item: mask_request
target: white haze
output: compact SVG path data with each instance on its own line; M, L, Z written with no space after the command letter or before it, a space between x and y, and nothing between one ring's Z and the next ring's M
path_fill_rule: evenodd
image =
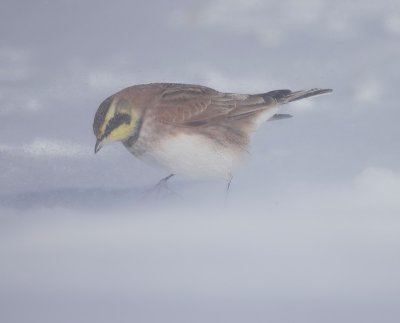
M329 1L325 0L243 1L118 1L114 2L76 1L4 1L0 15L0 242L0 322L352 322L399 322L400 318L400 136L397 88L400 81L400 5L398 1ZM146 166L129 154L122 145L107 146L94 156L93 116L102 99L126 86L150 82L177 82L202 84L227 92L258 93L280 88L301 89L318 87L335 89L332 94L287 105L281 110L294 118L266 123L256 132L248 161L235 175L227 203L224 181L193 181L177 176L158 197L146 193L166 172Z

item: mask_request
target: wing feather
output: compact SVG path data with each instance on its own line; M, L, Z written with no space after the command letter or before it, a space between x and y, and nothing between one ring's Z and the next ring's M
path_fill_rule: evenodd
M215 120L220 120L224 118L229 119L235 118L240 119L251 116L257 112L277 105L277 101L270 97L263 97L259 95L246 95L240 94L222 93L206 87L198 86L177 85L171 86L162 92L157 103L157 112L156 119L161 122L178 125L195 126L205 125Z

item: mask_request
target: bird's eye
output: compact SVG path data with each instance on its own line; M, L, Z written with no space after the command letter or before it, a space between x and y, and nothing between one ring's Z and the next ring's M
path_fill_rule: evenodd
M109 124L114 124L116 128L117 127L123 123L128 124L131 122L131 118L130 115L126 114L117 114L110 120Z

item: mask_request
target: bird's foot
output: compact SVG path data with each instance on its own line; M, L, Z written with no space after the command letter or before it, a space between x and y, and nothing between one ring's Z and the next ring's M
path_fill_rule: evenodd
M155 198L156 199L161 199L166 198L172 196L178 196L178 194L171 189L168 185L167 181L172 177L174 176L174 174L170 174L170 175L162 179L153 187L148 190L143 194L142 198L146 200Z

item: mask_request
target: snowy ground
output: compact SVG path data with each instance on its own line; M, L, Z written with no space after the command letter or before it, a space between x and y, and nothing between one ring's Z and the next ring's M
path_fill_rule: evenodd
M98 3L93 1L19 2L5 0L0 15L0 252L0 322L345 322L398 322L400 318L400 113L397 88L400 81L400 6L398 1L260 1L171 1ZM301 89L316 87L333 87L334 94L285 106L282 113L291 113L295 118L264 124L255 135L249 162L236 173L227 205L224 199L225 183L217 181L192 182L184 178L173 178L169 187L176 193L157 199L143 199L143 193L167 173L140 163L120 145L106 147L94 156L94 138L91 127L96 108L104 98L127 85L157 81L195 83L230 92L256 93L281 88Z

